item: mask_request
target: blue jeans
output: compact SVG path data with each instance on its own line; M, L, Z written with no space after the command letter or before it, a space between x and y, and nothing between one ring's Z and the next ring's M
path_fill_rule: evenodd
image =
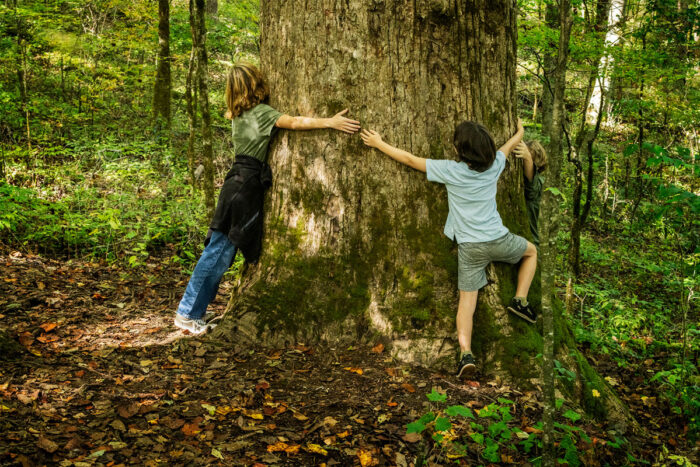
M208 244L205 248L194 270L178 308L177 313L182 316L189 319L201 319L204 315L209 304L215 298L221 279L226 271L231 265L236 253L237 249L229 240L226 234L215 230L212 235Z

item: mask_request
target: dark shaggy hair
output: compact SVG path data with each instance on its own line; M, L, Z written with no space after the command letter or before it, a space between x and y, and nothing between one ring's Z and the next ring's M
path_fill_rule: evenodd
M454 144L457 150L460 159L466 163L470 169L479 172L483 172L490 168L495 159L496 151L495 143L489 132L483 125L470 121L459 123L454 132Z

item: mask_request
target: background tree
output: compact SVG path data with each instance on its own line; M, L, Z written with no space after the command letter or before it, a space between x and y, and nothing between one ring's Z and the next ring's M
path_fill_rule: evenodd
M171 112L170 108L171 96L171 66L170 43L170 0L158 0L158 7L159 20L158 29L158 40L157 73L154 87L153 106L153 112L156 119L160 118L166 125L169 132L171 125Z
M208 80L208 62L206 46L206 29L205 0L194 0L194 25L192 41L196 54L196 73L197 91L199 95L198 103L201 114L201 136L202 158L204 170L204 178L203 182L206 207L209 219L213 216L215 205L214 180L214 171L211 118L209 105Z
M456 252L452 243L441 234L447 212L445 188L427 182L424 175L398 165L363 147L359 139L340 135L285 132L273 146L269 159L275 176L264 222L267 229L262 260L231 297L230 311L216 335L236 341L295 342L299 339L355 340L386 336L398 357L450 370L454 367L454 319L456 308ZM350 1L328 16L320 4L309 3L304 11L289 3L267 2L262 5L261 63L272 87L271 105L291 114L330 114L346 107L367 127L379 130L388 141L424 157L449 158L453 129L461 120L474 119L486 124L500 145L515 131L515 10L511 2L458 2L454 8L439 2L416 5L394 0L368 9L363 1ZM491 283L481 293L475 317L474 347L484 372L526 385L541 375L534 357L542 352L542 339L537 328L507 315L503 306L514 294L517 269L499 264L489 269ZM606 396L586 402L592 411L615 407L615 415L625 418L616 399L575 350L571 335L557 315L559 353L588 376L578 381L577 398L585 398L594 386ZM524 208L522 167L511 159L499 183L498 206L505 223L514 233L529 236ZM530 299L539 304L540 290L535 286Z

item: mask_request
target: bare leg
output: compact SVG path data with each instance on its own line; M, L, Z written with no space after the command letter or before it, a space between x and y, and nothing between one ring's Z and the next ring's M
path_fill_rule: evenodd
M459 343L462 352L471 351L471 340L473 324L473 317L477 301L478 291L460 291L460 296L456 321Z
M528 242L527 248L522 260L519 271L517 288L515 296L518 297L527 298L530 286L536 271L537 263L537 249L532 243Z

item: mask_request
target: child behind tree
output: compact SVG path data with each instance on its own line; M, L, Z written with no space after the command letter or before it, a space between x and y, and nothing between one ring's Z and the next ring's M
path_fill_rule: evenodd
M544 182L544 178L541 174L545 170L547 162L547 158L545 150L538 141L531 141L526 143L520 142L514 151L515 156L523 160L523 170L525 185L525 195L526 203L529 219L529 225L533 238L533 243L539 247L538 221L540 209L540 203L542 195Z

